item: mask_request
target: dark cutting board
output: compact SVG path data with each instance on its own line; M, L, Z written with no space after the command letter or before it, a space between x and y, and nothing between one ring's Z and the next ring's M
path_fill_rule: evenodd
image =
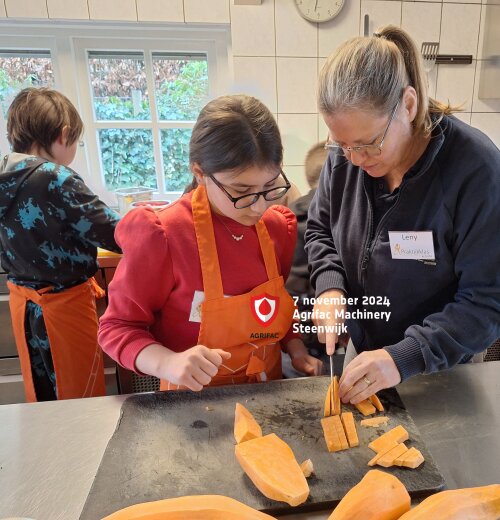
M416 470L393 468L387 469L403 482L412 496L426 495L443 488L444 480L426 448L415 425L394 389L378 393L390 419L389 425L376 429L359 426L361 415L353 408L360 442L359 447L335 453L327 452L320 422L325 394L329 383L329 377L316 377L276 381L260 384L208 388L199 393L187 392L161 392L131 396L123 404L118 425L107 447L79 520L99 520L106 515L133 504L186 495L217 494L229 496L257 509L276 514L332 508L370 469L367 464L374 454L367 446L370 441L398 424L402 424L410 434L408 445L417 447L425 457L425 463ZM314 462L315 475L309 479L310 493L307 501L297 508L291 508L288 504L269 500L260 493L241 469L234 455L233 423L236 401L246 406L261 426L264 434L274 432L290 445L299 463L308 458Z

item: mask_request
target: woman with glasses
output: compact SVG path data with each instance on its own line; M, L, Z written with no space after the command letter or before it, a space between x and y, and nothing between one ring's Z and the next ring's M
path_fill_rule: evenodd
M328 148L330 153L322 172L318 189L310 207L306 239L312 280L316 293L315 311L323 314L319 338L326 346L328 355L333 353L337 336L334 332L344 320L351 337L340 387L342 401L355 404L384 388L391 387L416 374L436 372L470 360L474 355L483 351L500 336L500 241L497 234L500 221L500 152L487 136L452 116L454 108L429 98L427 83L419 52L408 34L396 27L387 26L372 37L355 38L343 44L327 61L320 74L318 93L320 110L329 129Z
M290 269L296 238L296 219L291 211L277 204L291 186L281 168L283 151L278 127L271 113L259 100L246 96L225 96L210 102L203 108L193 129L190 144L190 166L194 177L192 191L157 213L149 209L135 209L124 217L116 231L116 238L124 254L109 289L109 306L101 321L99 339L104 350L125 368L162 379L161 389L169 390L183 388L199 391L205 386L264 381L281 378L281 350L288 351L295 370L314 376L321 372L321 362L308 354L299 334L293 331L294 303L283 286Z

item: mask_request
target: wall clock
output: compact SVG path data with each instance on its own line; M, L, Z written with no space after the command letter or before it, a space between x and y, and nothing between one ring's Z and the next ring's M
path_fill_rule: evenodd
M295 0L295 4L300 14L309 21L319 23L328 21L336 17L340 12L344 4L345 0Z

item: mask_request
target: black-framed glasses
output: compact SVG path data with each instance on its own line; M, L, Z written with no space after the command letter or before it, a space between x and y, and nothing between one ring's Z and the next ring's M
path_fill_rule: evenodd
M281 186L258 192L248 194L238 197L233 197L217 179L212 175L208 175L210 178L216 185L232 202L236 209L242 209L250 206L256 203L261 195L266 201L274 201L279 199L284 196L291 186L291 185L284 172L281 169L280 174L286 182L285 186Z
M366 155L371 157L378 156L382 153L382 148L387 134L398 108L401 100L401 97L400 99L394 108L386 128L384 132L380 142L377 144L371 144L355 146L341 146L340 144L332 142L328 142L329 136L327 138L326 143L324 146L325 149L331 149L341 151L345 154L350 154L353 152Z

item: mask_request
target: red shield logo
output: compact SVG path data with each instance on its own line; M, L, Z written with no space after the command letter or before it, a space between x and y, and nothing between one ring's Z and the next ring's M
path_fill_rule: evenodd
M278 314L279 306L279 297L272 296L266 293L258 296L251 296L251 309L254 316L257 321L261 326L266 327L270 325L275 319Z

